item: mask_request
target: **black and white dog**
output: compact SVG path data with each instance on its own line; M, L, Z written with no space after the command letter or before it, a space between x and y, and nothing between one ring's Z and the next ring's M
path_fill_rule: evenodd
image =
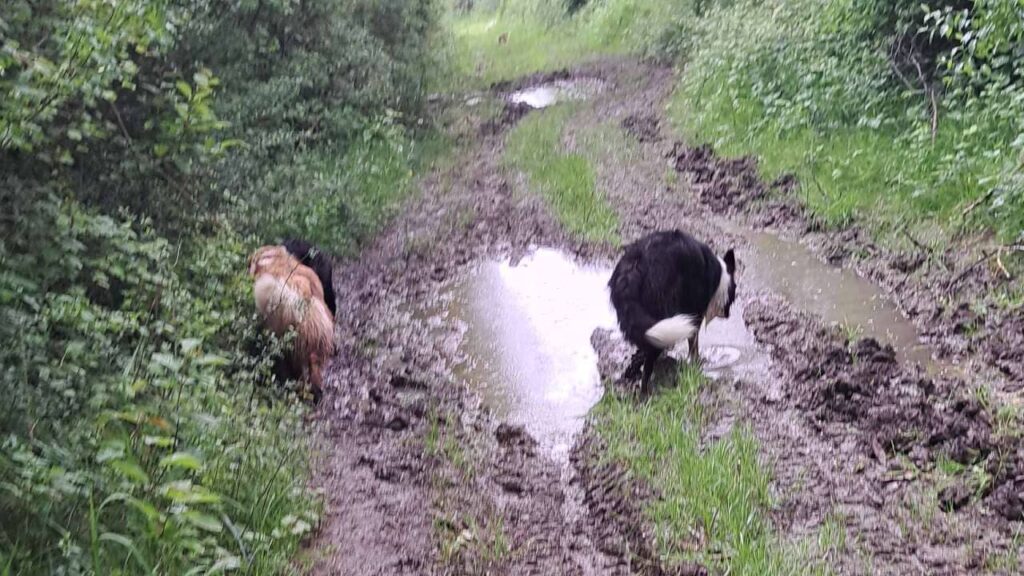
M679 230L653 233L627 246L609 281L612 302L623 334L638 350L625 374L627 378L634 379L643 364L641 390L647 390L655 363L661 353L672 348L684 339L688 340L691 361L699 361L698 335L702 324L717 317L728 318L736 295L735 256L731 249L721 258L717 257L709 247Z
M286 239L281 244L287 251L304 265L312 269L320 280L324 293L325 302L332 315L337 315L336 302L333 281L333 273L334 257L303 240L293 239Z

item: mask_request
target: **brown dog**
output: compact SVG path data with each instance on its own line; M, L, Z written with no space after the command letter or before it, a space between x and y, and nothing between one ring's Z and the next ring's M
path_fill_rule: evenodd
M499 35L498 40L498 44L501 45L506 45L508 41L509 37L509 34L510 33L506 32Z
M256 305L263 319L264 326L280 337L290 330L295 330L296 338L294 346L288 357L292 369L310 384L314 398L318 400L322 393L322 368L324 363L333 352L333 316L325 303L323 287L316 273L308 267L303 265L282 246L265 246L258 249L250 259L249 273L254 279L254 293Z

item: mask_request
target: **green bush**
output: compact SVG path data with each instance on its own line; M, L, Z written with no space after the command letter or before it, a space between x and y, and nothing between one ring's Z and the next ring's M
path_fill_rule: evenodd
M310 2L161 1L75 2L13 0L0 15L0 262L0 393L6 398L0 416L0 574L117 574L221 572L239 568L258 575L287 572L300 539L315 525L319 503L309 488L309 451L302 406L289 391L272 385L271 365L289 343L262 334L253 309L245 259L256 244L294 233L339 251L352 248L383 223L409 186L417 122L434 68L435 4L429 0L317 0Z
M16 239L0 247L0 290L1 392L7 400L0 410L0 513L5 519L0 530L0 565L11 566L11 573L178 573L246 565L256 573L277 573L316 517L316 502L307 495L302 411L274 399L268 386L269 362L249 355L260 341L249 302L243 248L228 229L183 253L147 227L88 212L72 201L41 198L24 214L40 227L32 238Z
M1002 28L991 23L997 3L978 3L970 8L957 8L958 2L931 12L906 3L747 0L709 11L700 25L705 32L690 56L677 98L674 115L682 129L699 139L709 140L728 153L757 153L770 176L789 171L798 172L809 204L827 220L840 223L856 217L895 228L908 218L952 227L960 224L963 212L978 201L985 205L968 216L984 220L1009 240L1019 233L1022 212L1019 171L1024 111L1024 88L1014 71L1019 64L1007 55L1017 49L1018 28L1005 25L1004 40L977 40Z

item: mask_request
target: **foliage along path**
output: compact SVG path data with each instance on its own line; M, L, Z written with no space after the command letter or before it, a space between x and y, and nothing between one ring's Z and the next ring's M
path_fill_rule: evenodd
M723 527L717 511L703 520L676 490L643 473L630 457L607 458L615 417L658 417L627 393L616 393L619 411L602 408L574 448L568 469L548 457L524 430L497 421L454 370L465 357L464 328L444 314L447 287L482 259L517 258L532 245L556 246L586 259L608 261L616 256L615 237L627 241L657 228L682 227L722 248L734 244L742 255L749 246L714 223L725 215L747 227L768 224L794 235L808 234L822 254L833 245L815 235L797 206L784 200L788 183L761 184L751 160L727 161L672 140L660 115L674 79L671 69L609 58L555 76L603 80L604 90L568 114L559 145L590 160L599 200L611 208L618 222L615 235L568 232L543 196L507 161L506 137L530 110L503 102L505 92L553 78L537 74L478 95L453 95L435 104L456 145L456 157L423 177L419 193L363 253L337 272L339 353L330 366L329 386L319 421L323 431L321 474L317 482L329 501L325 520L308 554L315 574L650 574L761 569L768 572L909 573L1012 572L1020 563L1020 518L1013 522L1022 476L1017 420L999 427L998 408L969 393L975 383L925 375L871 340L848 339L769 291L740 286L747 323L773 359L758 381L728 380L700 383L698 422L663 421L664 426L695 426L699 436L695 451L708 451L737 429L750 431L760 448L757 459L771 474L771 498L755 502L745 526ZM615 382L625 363L623 346L595 333L605 381ZM660 506L683 510L684 534L656 512ZM676 453L668 451L655 466L670 467ZM864 241L855 234L842 240L850 248ZM712 474L707 485L728 483ZM747 538L764 549L744 549ZM643 449L648 438L628 439Z

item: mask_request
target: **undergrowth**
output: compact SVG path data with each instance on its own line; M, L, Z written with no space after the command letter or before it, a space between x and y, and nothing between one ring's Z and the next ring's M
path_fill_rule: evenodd
M617 218L596 187L594 169L584 155L565 152L562 137L563 128L575 112L571 104L562 104L532 113L523 119L508 136L505 162L526 174L530 184L538 189L569 232L593 242L619 243Z
M917 227L926 241L938 245L960 232L989 228L1007 242L1019 241L1024 230L1024 204L1020 177L1024 104L1024 87L1012 79L1015 67L1004 58L1007 45L991 39L1001 34L1016 38L1024 28L998 29L996 3L985 3L963 12L928 9L913 3L897 3L886 10L870 2L829 3L816 0L782 1L731 3L709 10L699 25L703 32L688 58L670 114L678 127L694 141L711 143L724 155L756 154L768 180L788 172L798 176L800 197L825 224L865 223L885 239L898 239L908 224ZM983 54L978 35L990 37Z
M433 1L313 0L297 3L12 0L0 15L0 339L0 550L0 574L282 574L297 570L292 556L319 519L320 498L309 485L311 451L306 409L295 382L277 386L270 367L290 343L264 335L255 313L246 259L255 247L294 234L341 255L356 250L386 219L407 191L430 128L421 120L427 85L439 66L434 51L440 6Z

